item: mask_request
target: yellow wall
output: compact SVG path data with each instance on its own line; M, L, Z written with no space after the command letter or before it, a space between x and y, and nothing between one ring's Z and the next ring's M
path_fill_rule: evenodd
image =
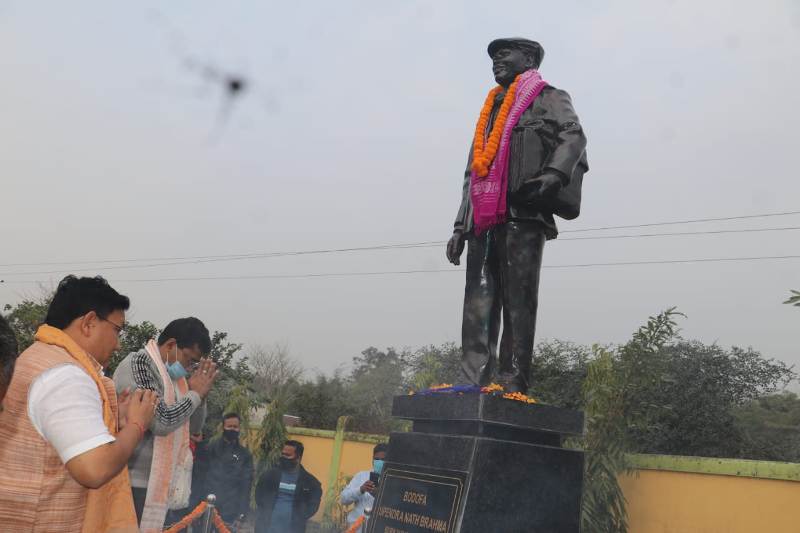
M637 476L621 476L622 487L627 499L631 533L800 533L800 482L793 481L667 471L639 470Z
M303 467L319 480L323 488L323 497L320 509L313 519L317 521L321 520L325 499L328 489L328 481L333 452L334 441L332 432L318 432L322 434L328 433L332 435L316 436L294 433L291 428L287 428L289 434L289 438L304 443L304 455L302 461ZM372 453L375 443L350 440L345 440L343 443L341 460L339 472L349 477L360 471L372 469Z
M372 471L372 463L373 451L375 444L373 443L345 441L343 446L343 450L340 471L349 477L360 471L368 470Z

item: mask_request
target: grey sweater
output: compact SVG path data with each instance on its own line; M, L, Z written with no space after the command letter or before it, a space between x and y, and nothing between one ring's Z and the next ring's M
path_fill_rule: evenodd
M160 399L149 429L131 457L128 464L132 486L138 488L147 488L152 459L154 435L165 436L180 428L186 421L190 420L190 433L201 432L206 416L206 404L197 393L190 390L184 397L178 389L177 384L173 379L174 388L176 392L176 402L169 406L163 401L164 393L164 386L157 367L145 350L131 353L116 367L113 377L118 395L128 387L132 391L138 388L154 390Z

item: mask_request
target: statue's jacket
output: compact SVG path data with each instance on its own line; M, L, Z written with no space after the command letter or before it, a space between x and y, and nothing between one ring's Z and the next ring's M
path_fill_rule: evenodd
M520 193L530 181L542 174L546 170L558 174L565 185L577 173L584 173L589 169L586 154L586 138L567 92L548 85L521 116L512 133L508 174L507 220L533 221L542 225L548 240L558 236L553 213L531 201L524 199ZM470 183L472 155L471 149L464 175L462 199L453 228L469 233L473 224L473 214L470 196ZM499 106L496 102L487 129L491 130Z

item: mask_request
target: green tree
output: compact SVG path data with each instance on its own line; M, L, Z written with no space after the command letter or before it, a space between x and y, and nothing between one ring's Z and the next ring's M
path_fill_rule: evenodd
M751 459L777 461L800 462L800 398L789 391L760 397L734 410L733 415L737 429L741 432L743 440L743 455Z
M210 358L217 363L220 373L218 378L207 397L207 417L203 432L207 435L221 434L222 417L233 399L237 402L236 409L241 409L242 398L246 398L251 408L256 407L261 401L252 386L254 376L247 363L247 358L238 356L242 348L242 344L229 341L227 332L215 331L211 336L212 345L210 353ZM249 411L244 415L249 416Z
M275 399L268 405L266 413L258 430L254 455L258 469L259 474L265 470L277 464L284 444L287 438L287 431L283 419L283 417L286 412L286 407L282 399Z
M16 336L19 346L20 353L28 348L34 341L34 337L37 329L44 322L50 302L54 293L43 289L41 295L37 297L29 297L14 305L6 304L3 308L7 313L5 316Z
M800 307L800 291L792 290L791 291L791 296L784 302L782 303Z
M618 477L626 468L625 454L627 450L623 387L619 381L620 375L615 366L615 354L595 345L594 359L586 366L586 377L582 389L585 407L586 431L583 438L568 444L585 449L584 479L581 522L583 530L601 533L625 533L628 529L626 502Z
M355 409L349 393L349 385L346 379L337 371L332 376L318 375L312 380L304 380L298 384L289 403L287 412L301 418L303 425L314 428L334 430L339 416L353 413Z
M718 457L743 457L744 453L744 436L735 423L734 410L762 396L779 390L795 377L793 371L782 362L763 358L761 354L751 349L733 348L726 350L719 346L687 341L679 341L664 347L650 358L650 377L637 388L631 390L627 400L629 409L638 409L646 423L629 427L629 436L634 448L637 452Z
M795 375L790 367L779 361L765 358L753 349L725 348L680 338L675 319L683 315L672 309L652 317L633 336L629 342L609 350L613 355L613 364L621 389L626 427L626 445L631 452L726 457L749 457L752 449L747 447L746 439L736 422L734 412L740 407L782 389ZM587 348L560 341L539 344L534 364L532 395L545 403L572 408L583 408L583 401L576 392L582 385L593 358Z
M637 330L630 341L614 350L594 346L594 359L589 363L583 388L586 419L586 433L582 441L586 453L584 495L582 518L585 530L607 533L627 533L628 525L624 496L617 477L626 470L625 454L633 450L632 430L651 428L658 417L651 404L640 404L642 392L658 382L657 356L666 343L678 333L674 317L680 314L672 308L649 318L646 324Z
M361 352L361 356L353 358L353 367L350 377L348 391L354 410L352 427L359 431L386 434L392 426L391 411L394 396L405 393L405 384L404 375L407 353L399 353L392 347L383 352L372 346Z
M148 321L144 321L140 323L127 323L123 331L120 336L120 349L114 352L106 368L106 375L111 376L120 362L130 353L142 350L150 339L156 339L160 331L154 324Z
M230 342L228 339L228 332L214 331L211 337L211 345L210 358L217 364L220 371L229 376L241 379L252 378L252 375L246 365L242 366L237 365L237 361L241 361L237 356L243 346L242 344ZM245 371L246 376L237 373L241 371Z
M543 403L573 409L582 409L584 404L584 397L583 386L588 373L588 364L592 357L592 350L585 346L566 341L556 340L538 343L534 355L531 376L531 388L528 394Z
M248 350L247 361L254 375L253 386L260 395L269 400L279 399L283 405L289 405L304 372L303 366L291 355L287 344L276 343L268 347L257 345Z
M455 383L460 379L461 371L460 367L461 357L461 347L452 342L443 344L441 346L429 345L418 349L412 353L406 354L404 359L405 371L408 375L407 380L410 388L417 390L425 389L435 385L446 383Z

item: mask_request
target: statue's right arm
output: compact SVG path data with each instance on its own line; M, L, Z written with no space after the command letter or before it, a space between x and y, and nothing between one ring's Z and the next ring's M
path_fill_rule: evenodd
M468 223L467 217L469 216L470 196L471 163L472 159L472 149L470 149L468 158L467 167L464 173L462 188L462 194L460 206L454 223L454 231L460 231L463 233L467 227Z
M465 232L468 225L468 217L470 216L470 189L472 150L470 150L467 167L464 173L462 188L462 196L461 201L454 225L453 234L449 240L446 247L446 254L448 261L455 265L460 265L460 257L464 249L465 237Z

